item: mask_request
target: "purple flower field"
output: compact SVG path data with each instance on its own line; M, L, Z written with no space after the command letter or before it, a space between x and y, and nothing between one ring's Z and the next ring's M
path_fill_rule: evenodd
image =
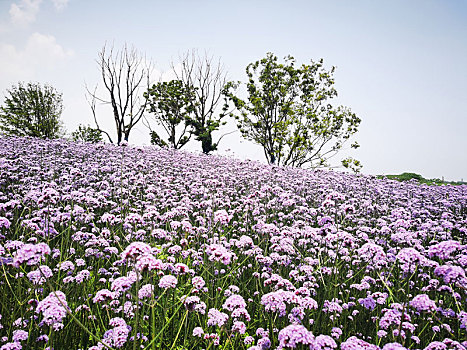
M429 186L378 179L368 176L277 167L253 162L144 147L82 144L59 140L47 141L30 138L0 138L0 349L253 349L372 350L419 349L440 350L467 349L467 186Z

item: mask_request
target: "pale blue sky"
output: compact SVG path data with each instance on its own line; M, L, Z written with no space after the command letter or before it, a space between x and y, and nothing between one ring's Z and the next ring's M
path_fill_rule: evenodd
M271 1L172 1L0 0L0 89L2 96L6 88L19 81L49 82L63 93L65 109L63 115L65 126L71 131L80 123L92 123L92 117L84 96L84 82L92 86L99 82L99 71L95 59L104 42L113 42L118 49L123 43L132 44L154 61L158 70L162 72L169 70L171 60L190 48L205 50L222 60L232 80L246 80L244 71L247 64L263 57L270 51L281 57L291 54L300 64L323 58L327 67L337 66L335 77L340 103L349 107L361 117L362 123L356 138L362 148L351 154L362 161L364 174L385 174L409 171L420 173L426 177L443 177L454 180L467 179L467 1ZM233 134L222 139L221 150L232 148L239 157L264 160L262 151ZM147 130L141 125L130 138L130 143L148 143ZM101 121L107 120L109 130L113 132L111 112L101 107L98 112ZM232 125L224 131L234 130Z

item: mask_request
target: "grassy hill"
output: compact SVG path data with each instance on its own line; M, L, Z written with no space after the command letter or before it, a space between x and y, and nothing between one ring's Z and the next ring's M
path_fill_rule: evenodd
M463 185L467 184L467 182L463 181L446 181L437 178L433 179L425 179L422 175L414 173L405 172L398 175L381 175L377 178L385 178L400 181L409 181L414 180L420 184L437 185Z

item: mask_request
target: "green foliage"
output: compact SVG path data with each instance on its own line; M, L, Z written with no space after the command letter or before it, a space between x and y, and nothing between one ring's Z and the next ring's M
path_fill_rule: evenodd
M20 82L16 85L13 85L11 89L7 90L8 96L5 97L4 105L0 109L0 130L6 135L39 137L45 139L52 139L64 136L64 132L60 116L63 109L62 98L62 94L57 92L54 88L48 85L41 86L39 83L30 83L24 84Z
M156 144L162 147L169 145L175 149L180 149L190 140L191 135L189 127L191 120L190 115L194 109L194 99L195 97L194 88L185 84L180 80L173 80L169 82L160 82L152 86L144 95L148 100L149 112L153 113L157 124L163 127L168 135L168 141L163 140L155 131L151 131L151 143ZM179 136L176 135L177 127L182 123L183 129Z
M223 67L220 62L213 62L213 57L203 56L198 55L197 50L186 53L182 59L181 66L181 72L174 71L177 77L187 85L194 87L194 95L193 112L187 119L188 126L192 127L191 134L195 136L195 140L200 141L202 146L203 153L207 154L216 150L222 137L214 143L213 132L217 131L221 125L226 125L225 121L221 121L226 115L225 111L218 113L217 108L222 98L222 93L223 89L226 84L226 74Z
M403 182L404 181L415 181L421 184L434 185L462 185L467 183L463 181L444 181L444 179L437 179L439 178L431 179L425 179L422 175L408 172L403 173L398 175L381 175L377 178L386 178Z
M359 173L362 167L361 162L351 157L350 157L343 159L341 162L344 168L350 169L351 170L355 173Z
M73 131L71 135L73 141L80 141L84 142L95 143L102 142L103 140L101 131L92 127L88 125L84 125L80 124L77 130Z
M307 164L313 167L326 165L328 159L339 151L343 145L357 130L361 120L347 108L342 106L335 107L330 104L330 100L337 96L333 80L334 66L327 72L323 67L323 60L299 67L295 67L295 59L290 56L285 57L285 63L279 63L277 57L269 52L266 57L247 66L246 71L249 80L246 85L248 98L244 100L235 94L241 83L229 82L224 89L227 105L230 100L239 111L238 115L230 114L237 119L237 125L243 137L262 146L267 160L270 164L301 166ZM355 143L353 149L359 146Z
M203 153L208 154L213 151L217 150L218 142L213 142L212 133L219 129L220 125L225 125L225 122L221 122L221 117L218 119L213 119L209 118L207 119L197 118L196 115L187 119L187 124L194 128L192 132L195 136L195 139L201 142L202 148Z

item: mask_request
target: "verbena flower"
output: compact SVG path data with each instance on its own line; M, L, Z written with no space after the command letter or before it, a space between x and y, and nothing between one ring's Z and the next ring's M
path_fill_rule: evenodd
M228 319L228 315L216 309L212 308L208 310L208 320L207 322L208 326L217 326L221 327L226 323Z
M278 335L279 345L278 349L282 349L286 348L295 349L299 344L306 345L312 345L314 341L314 337L312 333L306 329L303 325L289 325L281 330Z
M162 276L160 280L158 285L159 287L164 289L171 288L175 288L178 282L176 277L171 275L164 275L166 276Z
M35 312L37 313L41 313L43 317L43 322L47 325L52 325L57 323L61 323L65 317L67 313L66 307L68 307L65 294L60 291L55 291L57 292L52 292L44 299L39 302Z
M436 305L434 301L430 299L428 295L424 294L419 294L412 299L409 304L418 311L431 312L435 311L436 309Z

